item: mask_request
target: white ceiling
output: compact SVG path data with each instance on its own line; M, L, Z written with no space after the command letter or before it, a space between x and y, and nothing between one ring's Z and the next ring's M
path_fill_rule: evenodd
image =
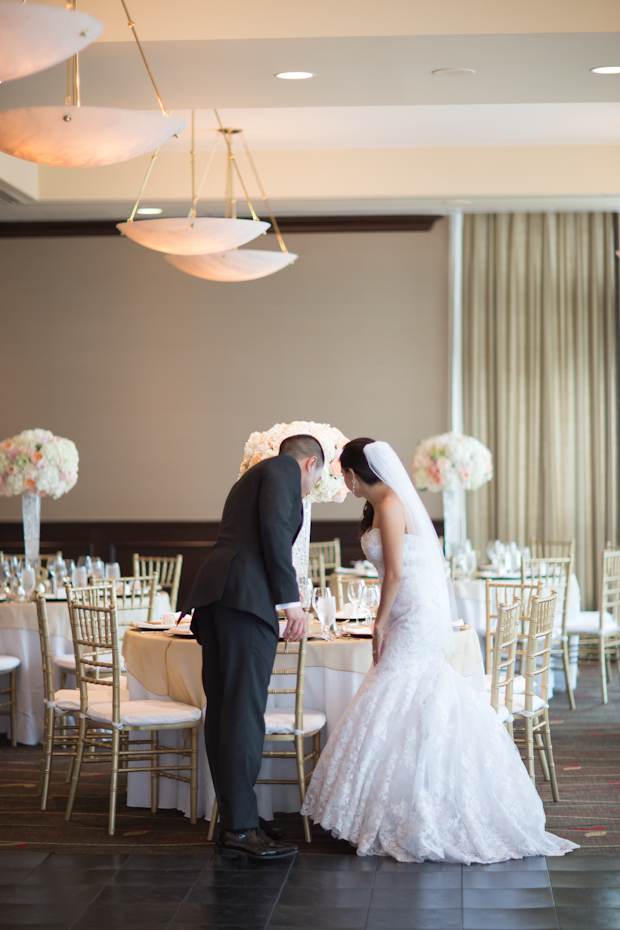
M581 147L620 146L620 76L594 75L589 69L603 64L620 64L620 3L616 0L521 0L518 4L488 0L363 0L314 0L309 5L280 0L174 0L127 0L165 105L189 124L191 108L196 109L197 151L210 149L217 125L211 108L217 106L225 124L244 129L250 147L260 152L325 150L325 171L333 149L347 159L357 150L451 149L456 163L462 162L458 151L472 147L575 148L574 165L583 164L584 179L592 170L583 160ZM300 175L299 190L277 203L281 212L423 212L449 209L459 199L470 201L465 209L507 209L506 204L529 204L529 208L580 209L574 204L615 203L620 186L606 184L601 197L584 196L594 189L574 182L527 199L513 200L514 161L507 159L505 183L494 158L493 197L470 197L477 186L464 177L461 198L411 200L404 173L401 198L385 199L369 174L366 198L310 194ZM80 56L83 104L155 110L154 93L118 0L80 0L80 9L98 16L106 27L102 37ZM0 208L0 217L32 219L39 210L54 217L124 215L127 194L113 184L114 168L92 178L101 178L89 193L67 196L68 200ZM63 64L34 76L0 85L0 109L63 103L65 91L65 68ZM311 81L279 81L275 71L310 69L316 75ZM470 68L476 73L456 78L432 74L440 68ZM189 130L164 148L177 152L190 150ZM537 174L530 158L528 171Z
M242 108L222 108L218 112L225 127L243 128L248 147L254 150L390 148L458 146L620 145L620 102L599 103L487 104L400 106ZM198 151L210 150L217 136L218 123L213 110L196 110L195 115L195 146ZM175 110L173 114L188 123L180 138L162 148L172 151L191 151L191 110Z

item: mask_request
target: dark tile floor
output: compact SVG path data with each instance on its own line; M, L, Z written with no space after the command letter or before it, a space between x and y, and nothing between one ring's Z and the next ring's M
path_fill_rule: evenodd
M17 850L0 852L0 929L24 927L52 930L173 930L225 928L232 930L425 930L613 930L620 927L620 856L533 858L488 866L464 867L439 863L401 864L389 859L299 854L296 858L269 863L224 859L210 850L166 856L135 854L109 855L39 853Z

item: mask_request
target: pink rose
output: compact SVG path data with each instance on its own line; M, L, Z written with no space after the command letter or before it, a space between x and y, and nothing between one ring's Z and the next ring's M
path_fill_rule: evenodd
M340 503L344 501L348 492L346 485L344 485L338 489L336 493L331 498L332 502Z
M330 475L337 478L342 477L342 469L341 464L339 458L334 458L331 462L329 466L329 471Z

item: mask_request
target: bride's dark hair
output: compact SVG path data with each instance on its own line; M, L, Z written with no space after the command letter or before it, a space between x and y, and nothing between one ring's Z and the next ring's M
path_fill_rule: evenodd
M357 438L347 443L343 449L340 458L340 463L343 469L350 469L364 482L369 485L375 484L380 480L370 467L363 450L365 446L376 441L369 438ZM374 516L374 509L368 500L364 508L360 525L360 534L362 535L372 527Z

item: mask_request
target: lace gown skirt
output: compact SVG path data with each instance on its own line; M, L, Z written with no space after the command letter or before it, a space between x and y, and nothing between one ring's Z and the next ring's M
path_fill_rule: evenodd
M389 855L400 861L436 860L469 863L485 863L537 855L563 855L577 846L546 832L543 806L512 740L492 709L424 638L424 624L433 611L424 584L424 553L419 550L417 537L406 536L403 578L387 627L384 650L379 664L372 668L328 742L313 775L302 810L335 835L356 845L359 855ZM372 530L363 538L365 552L383 574L379 530Z

